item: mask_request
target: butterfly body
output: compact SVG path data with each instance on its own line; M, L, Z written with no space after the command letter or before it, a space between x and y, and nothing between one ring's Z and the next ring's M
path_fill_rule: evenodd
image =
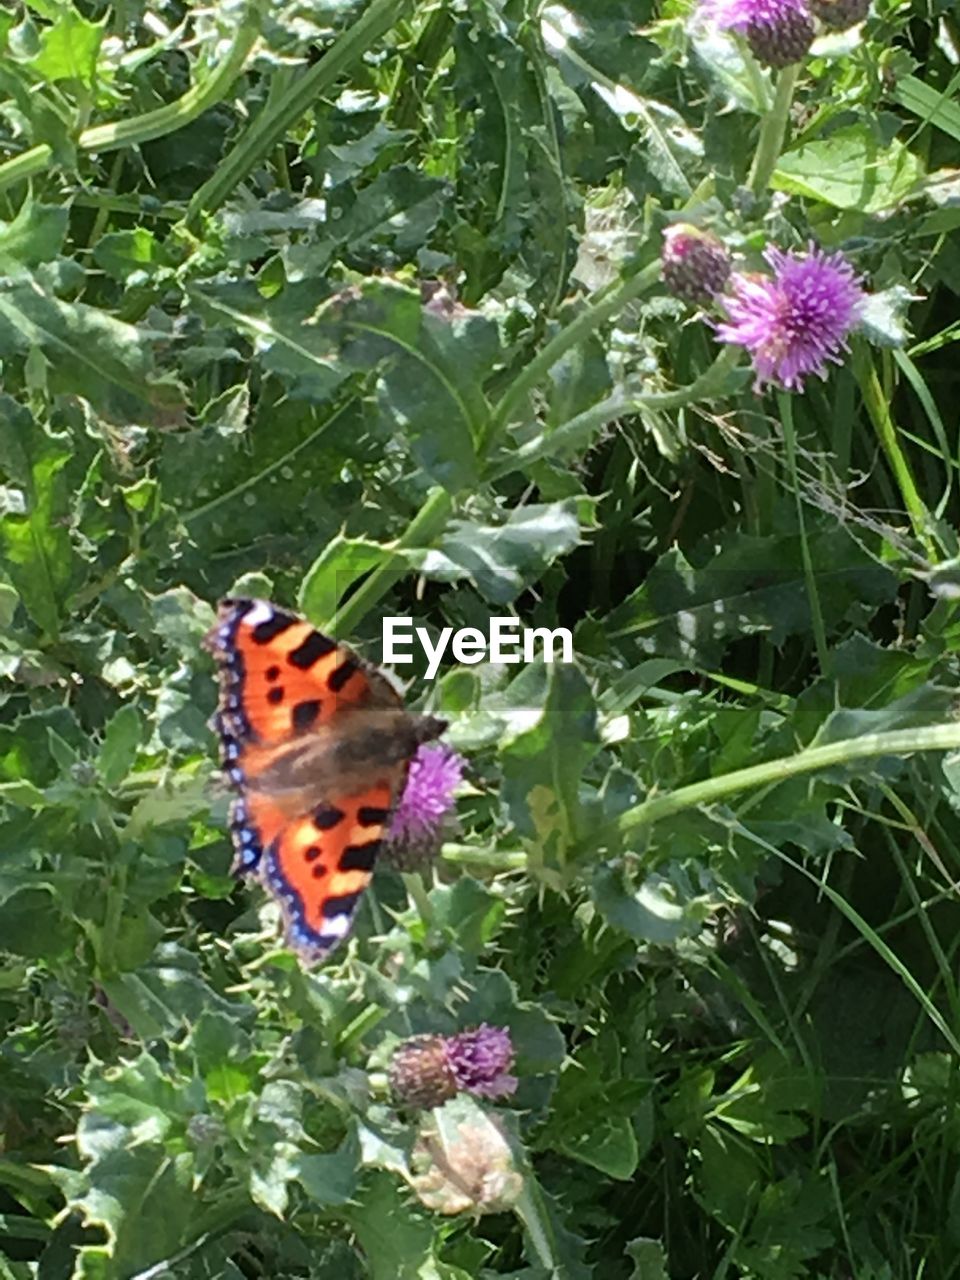
M214 725L220 736L223 769L236 795L231 807L230 826L236 853L234 870L259 877L281 904L289 943L309 962L322 959L348 934L357 902L369 880L395 805L402 793L408 767L420 744L438 737L447 725L440 719L411 715L388 680L346 648L296 616L261 600L229 599L220 603L217 623L204 641L220 668L221 698Z

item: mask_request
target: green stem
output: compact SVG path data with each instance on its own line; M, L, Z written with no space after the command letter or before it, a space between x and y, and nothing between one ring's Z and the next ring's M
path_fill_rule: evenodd
M490 438L495 438L497 428L507 425L523 406L527 397L547 376L553 367L567 351L575 347L630 302L649 290L660 278L660 264L657 260L626 279L618 281L601 292L597 298L558 332L530 361L512 382L494 410Z
M748 179L748 186L755 196L760 197L766 190L782 150L789 120L789 114L801 64L796 63L781 70L777 79L774 100L771 108L762 121L759 139Z
M79 151L102 153L128 146L135 146L180 129L225 97L243 68L260 32L260 0L253 0L237 29L229 51L220 63L200 84L192 86L183 96L174 102L125 120L89 127L80 133L77 143ZM53 158L52 147L41 144L0 166L0 190L31 177L49 168Z
M529 862L527 852L520 850L499 850L495 848L477 848L470 845L452 842L446 842L441 846L440 855L445 861L461 866L482 868L496 873L520 870L525 870Z
M543 459L567 451L581 454L589 448L597 431L618 418L636 414L645 409L662 411L678 409L692 403L709 400L721 392L729 374L739 361L740 351L732 346L725 346L709 367L690 384L669 392L639 392L619 391L582 412L553 430L541 433L494 466L488 478L492 482Z
M374 569L350 598L330 621L327 628L334 635L346 635L354 631L365 616L386 593L395 580L396 567L392 558ZM439 486L430 491L424 504L401 537L390 546L393 551L429 545L442 533L452 510L453 503L450 494Z
M940 558L938 550L929 533L930 517L916 487L908 461L900 446L896 427L872 358L864 343L858 343L854 352L854 371L869 417L895 477L915 535L922 544L931 563L936 564Z
M305 114L317 99L328 91L348 68L355 64L372 45L396 24L407 9L412 8L412 0L374 0L361 17L324 52L320 61L296 80L277 102L264 110L245 131L206 183L196 191L189 204L185 219L185 226L195 233L202 215L216 210Z
M828 674L830 670L830 656L812 559L806 533L803 505L797 462L796 434L793 417L791 396L780 393L778 400L784 437L787 465L791 485L794 494L799 534L801 542L801 556L819 664L822 674Z
M720 801L740 791L775 784L796 776L845 765L856 760L881 756L903 756L915 752L960 750L960 723L946 723L919 728L864 735L802 750L793 755L779 758L685 786L666 794L655 796L624 812L615 825L624 834L695 807Z

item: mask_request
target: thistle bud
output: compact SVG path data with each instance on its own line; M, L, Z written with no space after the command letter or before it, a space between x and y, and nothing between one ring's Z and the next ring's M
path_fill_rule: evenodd
M413 1108L433 1108L454 1097L457 1092L457 1080L447 1058L444 1037L437 1035L423 1035L406 1040L395 1050L389 1066L388 1077L391 1091L398 1103Z
M869 12L870 0L811 0L811 8L814 15L828 31L843 31L865 20Z
M731 270L730 254L722 242L714 236L689 224L675 224L664 231L661 259L663 280L669 292L691 304L706 304L723 291Z
M806 0L701 0L699 8L705 20L716 25L721 29L735 31L746 39L752 53L763 64L776 70L803 60L811 45L815 32Z
M815 36L814 26L808 15L800 9L786 8L776 21L750 23L745 30L746 39L752 53L761 64L777 70L802 61L808 52Z

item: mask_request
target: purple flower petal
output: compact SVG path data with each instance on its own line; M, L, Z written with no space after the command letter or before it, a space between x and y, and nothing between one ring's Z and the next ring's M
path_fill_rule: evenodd
M702 0L698 10L704 18L725 30L733 30L743 34L752 26L776 27L798 14L806 15L809 11L805 0Z
M842 353L848 349L848 336L858 323L864 295L852 266L840 253L827 253L811 245L807 254L788 253L772 247L764 254L774 272L773 276L736 273L730 277L730 293L721 300L728 319L715 327L719 341L743 346L750 352L756 374L756 390L773 383L789 390L802 390L804 379L811 374L824 378L829 362L842 363Z
M507 1072L513 1061L513 1048L509 1033L506 1029L483 1024L477 1028L446 1039L445 1044L447 1061L459 1088L479 1096L490 1098L512 1094L517 1089L518 1079Z
M465 761L459 754L446 744L422 744L411 763L404 791L391 820L389 839L402 844L412 844L435 839L445 816L453 808L455 791L462 780Z

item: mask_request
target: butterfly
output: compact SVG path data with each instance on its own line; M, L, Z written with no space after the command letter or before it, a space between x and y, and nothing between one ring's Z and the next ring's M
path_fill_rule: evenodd
M409 714L396 690L383 674L300 617L262 599L228 598L219 602L217 623L203 640L219 666L220 703L211 725L220 737L222 770L235 793L228 820L235 849L234 872L255 877L276 897L284 916L286 941L308 965L324 959L349 933L359 898L369 882L394 809L402 793L409 766L420 745L438 737L448 726L441 718Z

